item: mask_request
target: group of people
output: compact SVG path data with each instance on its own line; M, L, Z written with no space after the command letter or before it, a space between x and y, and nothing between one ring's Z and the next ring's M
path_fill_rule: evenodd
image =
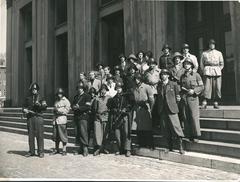
M199 110L199 96L203 96L202 108L207 108L207 101L213 99L214 108L219 109L218 102L221 97L221 71L224 65L222 53L215 49L215 42L212 38L209 42L209 49L203 52L200 61L200 70L196 56L189 53L189 44L183 44L182 49L182 54L176 51L172 56L170 52L171 48L166 44L162 49L163 53L158 62L154 60L152 51L143 52L139 51L136 55L131 54L127 57L123 54L119 55L119 65L116 65L112 72L110 67L102 64L96 64L96 71L90 71L87 76L84 72L80 73L76 89L76 95L71 103L66 97L62 88L58 88L56 92L56 98L54 106L53 131L53 139L55 142L55 150L50 154L55 154L60 153L59 147L60 141L63 144L62 155L67 155L66 146L68 141L67 128L67 115L71 109L74 113L74 121L76 129L76 142L80 147L76 153L87 157L91 130L94 134L94 156L104 153L109 153L107 146L110 133L113 131L117 145L116 155L124 154L127 157L131 156L131 131L136 129L137 133L138 143L140 147L154 148L153 129L159 127L167 142L167 150L173 151L174 141L177 140L179 145L179 153L184 154L182 142L182 138L186 138L192 142L197 142L200 135ZM27 98L22 110L27 115L27 123L29 135L29 141L30 151L27 156L35 156L34 136L37 138L38 150L39 157L43 157L43 120L42 113L47 107L47 103L39 96L39 87L37 83L33 83L30 87L31 95ZM203 81L200 75L203 75Z

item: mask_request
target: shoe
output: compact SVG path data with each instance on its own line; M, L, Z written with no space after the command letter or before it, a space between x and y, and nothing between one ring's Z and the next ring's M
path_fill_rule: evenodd
M120 152L118 151L114 153L116 154L114 155L120 155Z
M67 154L66 150L65 152L64 150L62 153L62 156L66 156Z
M78 151L74 151L73 155L77 155L81 154L80 150Z
M131 152L128 150L125 155L126 157L130 157L131 156Z
M93 156L101 155L100 154L100 149L98 149L94 152Z
M207 101L205 99L202 103L201 109L207 109Z
M83 149L83 155L84 157L88 156L88 148L85 146Z
M60 153L59 150L54 150L48 155L55 155Z
M213 106L215 110L216 109L220 109L219 108L218 102L214 102Z
M39 156L40 158L44 158L44 153L40 153Z
M105 154L109 154L109 151L107 149L103 149L103 153Z
M26 154L25 157L32 157L36 155L34 154L29 152L29 153Z

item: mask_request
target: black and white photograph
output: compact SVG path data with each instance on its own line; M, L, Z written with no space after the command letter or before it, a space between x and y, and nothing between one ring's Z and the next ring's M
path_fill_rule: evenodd
M0 0L0 181L211 181L221 181L240 182L240 1L216 1L120 0Z

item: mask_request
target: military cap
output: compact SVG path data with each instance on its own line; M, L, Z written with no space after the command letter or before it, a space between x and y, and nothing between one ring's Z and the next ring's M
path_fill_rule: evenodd
M35 89L39 91L40 89L39 85L35 82L31 84L29 88L29 90L33 91L31 90Z
M58 88L56 92L56 96L58 94L63 94L64 96L64 90L62 88Z
M178 58L183 59L183 57L181 53L177 52L175 52L173 56L173 60L175 60L176 57L180 57Z
M119 59L123 57L126 59L126 57L122 52L118 57Z
M184 61L183 64L189 63L193 66L192 67L194 66L193 62L191 58L187 57Z
M130 54L128 57L128 61L130 59L137 60L137 58L134 54Z
M168 44L164 44L162 50L163 51L165 49L167 49L171 50L171 48Z
M166 74L171 75L170 71L167 69L162 69L160 73L161 74Z
M215 40L214 39L210 39L209 42L209 44L216 44Z
M186 49L185 48L189 49L190 48L188 44L186 43L185 42L182 46L182 49Z
M150 51L145 52L145 56L149 56L147 57L151 58L153 57L153 55L152 51L148 50Z
M123 86L121 82L117 82L115 85L115 90L118 88L122 88Z
M153 64L157 65L157 62L153 59L155 58L150 58L147 63L149 65Z
M107 90L105 91L109 91L109 90L106 84L102 84L100 90L101 91L103 89Z

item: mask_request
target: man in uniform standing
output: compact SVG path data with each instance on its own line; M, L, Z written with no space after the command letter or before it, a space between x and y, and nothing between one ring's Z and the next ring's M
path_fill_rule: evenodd
M162 49L163 53L163 55L161 55L159 59L159 63L158 65L160 69L167 69L169 70L173 65L172 58L170 52L171 49L168 44L165 44Z
M76 127L76 140L79 142L80 146L79 151L74 153L76 154L74 155L80 154L82 149L83 153L83 155L84 157L88 155L89 135L89 112L91 108L91 97L89 94L85 93L85 89L84 86L80 85L78 85L77 88L77 94L74 98L73 105L72 103L72 108L74 112L74 119Z
M152 88L148 85L142 82L142 77L140 73L137 73L135 76L136 87L133 92L135 101L133 121L135 121L135 122L137 126L137 132L138 140L140 147L145 147L154 148L152 130L152 121L151 110L153 106L154 102L154 97Z
M184 62L186 58L190 58L191 59L194 66L193 69L194 72L197 72L198 70L199 65L198 64L197 57L189 52L190 48L188 44L184 43L182 46L183 57L182 62Z
M35 136L37 140L38 152L39 157L42 158L44 157L44 129L43 124L44 122L42 114L42 111L46 110L47 106L46 101L42 99L39 93L39 89L40 89L39 85L36 83L32 83L29 89L31 93L30 92L31 95L26 98L23 107L23 113L26 114L27 118L28 135L29 139L29 145L30 151L26 156L26 157L30 157L35 155Z
M204 99L202 103L202 108L206 109L207 107L207 100L213 99L214 103L214 108L218 109L219 107L218 102L221 98L221 94L222 74L222 70L224 67L224 63L223 56L221 52L215 49L215 42L212 38L209 42L209 48L208 50L203 52L201 58L200 64L201 70L204 76L204 87L205 85L204 94Z

